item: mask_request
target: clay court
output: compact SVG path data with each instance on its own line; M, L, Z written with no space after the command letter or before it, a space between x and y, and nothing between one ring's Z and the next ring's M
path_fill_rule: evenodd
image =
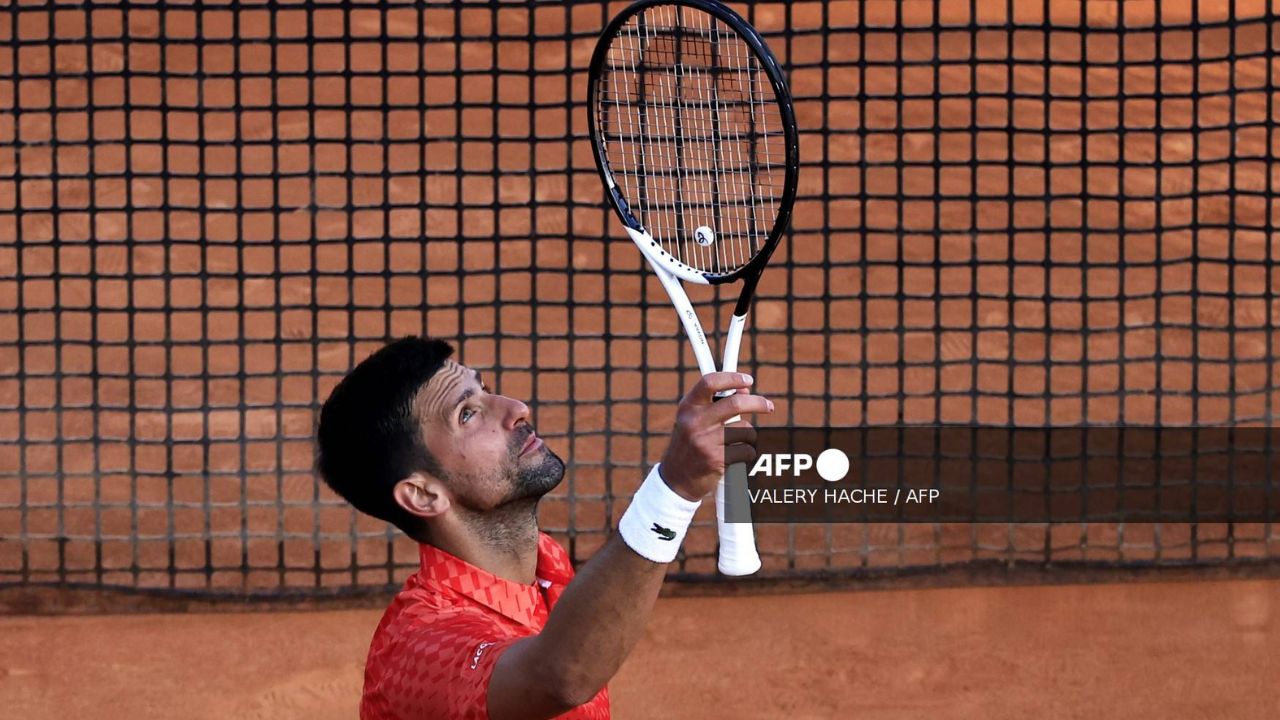
M543 503L541 522L581 563L601 545L669 431L675 402L698 371L674 312L605 204L586 133L585 72L597 34L620 3L512 4L458 10L401 3L215 8L173 3L100 7L17 3L0 21L0 345L0 596L5 606L0 700L30 716L173 717L178 687L191 717L353 717L368 638L388 597L417 564L413 543L350 509L314 479L315 410L346 370L389 338L422 332L450 339L499 392L529 400L540 434L571 463L565 484ZM743 5L788 72L801 132L801 186L791 230L761 284L742 358L786 426L1272 426L1276 399L1275 10L1268 3L868 2ZM1279 534L1271 523L760 525L762 576L737 587L715 576L715 514L702 509L645 641L614 684L617 717L1004 717L1270 717L1276 668ZM735 294L695 293L705 327L722 327Z
M617 718L902 718L935 717L1264 718L1275 716L1273 689L1280 670L1273 648L1280 637L1280 590L1275 582L1241 581L946 589L661 600L645 638L610 687ZM356 717L365 651L380 610L343 611L0 619L0 650L5 658L0 700L18 716L38 720L76 716L103 718L304 718L323 720Z

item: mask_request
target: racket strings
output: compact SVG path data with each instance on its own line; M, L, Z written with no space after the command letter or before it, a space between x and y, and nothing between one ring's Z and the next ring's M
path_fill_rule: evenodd
M607 159L621 193L633 213L662 248L687 265L712 274L729 274L746 265L765 245L777 219L786 161L781 112L771 83L754 50L732 28L710 14L686 7L659 5L630 18L612 41L599 91L597 113Z

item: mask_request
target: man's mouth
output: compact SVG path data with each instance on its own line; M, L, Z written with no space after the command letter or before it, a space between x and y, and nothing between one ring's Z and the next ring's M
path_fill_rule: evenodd
M519 456L522 456L542 446L542 440L532 431L521 449Z

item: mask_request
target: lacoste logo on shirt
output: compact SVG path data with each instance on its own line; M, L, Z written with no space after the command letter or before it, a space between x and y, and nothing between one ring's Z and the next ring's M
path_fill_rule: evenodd
M659 525L655 522L651 530L658 535L661 540L668 541L675 539L676 533L672 530Z
M482 655L487 648L495 644L494 642L482 642L477 646L470 664L470 669L475 670L477 667Z

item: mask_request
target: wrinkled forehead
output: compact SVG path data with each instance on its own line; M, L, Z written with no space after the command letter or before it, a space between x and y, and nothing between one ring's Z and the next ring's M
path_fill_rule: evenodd
M420 413L423 419L440 417L449 410L468 385L475 382L475 371L451 360L447 360L419 392L416 401Z

